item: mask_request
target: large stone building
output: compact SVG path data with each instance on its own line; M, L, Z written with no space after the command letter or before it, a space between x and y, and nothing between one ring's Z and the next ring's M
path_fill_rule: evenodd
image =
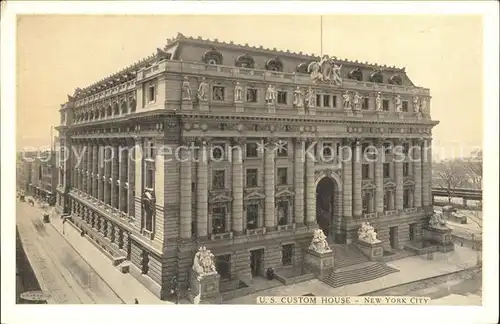
M50 150L46 151L41 151L19 152L17 159L17 175L18 189L23 190L27 194L50 202L55 201L55 194L58 183L58 170L56 160L57 158L55 150Z
M198 246L205 246L215 254L217 269L223 282L242 281L250 285L253 277L262 275L267 268L300 267L314 229L320 227L335 244L351 243L361 223L367 220L374 226L386 250L400 250L406 242L419 238L422 226L431 212L431 129L438 123L429 116L430 90L414 86L404 69L338 59L187 37L179 34L153 55L85 88L78 88L61 107L60 144L62 150L84 153L80 164L74 154L61 162L57 200L59 211L72 214L72 222L79 227L113 259L130 259L130 272L160 297L167 296L172 278L176 278L182 291L186 288L188 271ZM177 149L191 144L205 149L209 158L203 158L203 149Z

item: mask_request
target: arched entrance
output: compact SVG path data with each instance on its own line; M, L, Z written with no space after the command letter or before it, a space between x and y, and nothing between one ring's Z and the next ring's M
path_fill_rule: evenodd
M332 177L324 176L317 182L316 193L316 218L319 228L322 229L330 242L336 241L335 235L336 233L335 227L339 224L339 213L340 209L338 196L339 192L337 182Z

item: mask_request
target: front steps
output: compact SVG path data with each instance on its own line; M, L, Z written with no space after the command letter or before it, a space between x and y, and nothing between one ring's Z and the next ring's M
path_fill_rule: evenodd
M369 261L369 259L363 254L361 252L354 244L332 244L331 247L334 252L334 267L337 269L347 267L358 264L361 264Z
M377 279L392 273L400 271L390 267L382 263L376 262L364 262L366 263L356 264L338 269L334 269L330 275L322 281L334 288L336 288L344 286Z

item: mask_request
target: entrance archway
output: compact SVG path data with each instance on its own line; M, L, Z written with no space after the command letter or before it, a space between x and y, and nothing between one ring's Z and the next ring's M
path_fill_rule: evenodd
M330 177L325 176L317 183L316 192L316 218L319 228L323 230L324 233L331 242L335 241L335 234L336 230L333 228L338 224L337 218L339 207L338 205L339 201L335 196L339 192L336 181Z

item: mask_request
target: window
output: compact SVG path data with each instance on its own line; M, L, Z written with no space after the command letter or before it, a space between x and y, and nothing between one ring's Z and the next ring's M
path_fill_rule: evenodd
M278 168L277 172L278 174L278 185L286 185L288 184L287 173L288 169L286 168Z
M219 130L224 131L227 127L228 126L224 123L220 123L218 126Z
M363 213L369 213L369 206L370 194L368 193L364 193L362 199L362 209Z
M193 193L197 192L196 191L196 182L192 182L191 187L192 194Z
M332 104L333 108L336 108L337 106L337 96L332 96Z
M152 169L147 169L146 172L146 181L145 186L146 188L153 189L154 185L154 173Z
M287 104L287 92L283 91L277 91L277 103L280 104Z
M211 151L212 159L219 161L223 159L224 158L225 144L223 143L214 143L212 146L212 153Z
M224 92L225 88L221 86L213 86L213 100L220 101L224 101L225 95L224 97Z
M389 208L390 192L386 191L384 193L383 203L384 205L384 210L389 210Z
M384 149L384 153L387 154L385 155L392 154L392 144L390 143L384 143L383 145Z
M362 179L370 179L370 171L369 164L363 164L362 167Z
M229 280L231 276L231 255L229 254L225 254L227 255L216 256L215 261L215 265L217 273L220 275L221 280Z
M389 111L389 100L385 99L383 99L382 104L383 111Z
M403 143L402 146L402 153L406 155L409 153L410 144L406 142L407 143Z
M288 143L281 141L278 143L277 156L280 157L287 157L288 155Z
M330 107L330 95L323 95L323 107Z
M285 266L292 265L293 256L294 246L293 244L282 245L282 265Z
M258 157L257 147L257 143L247 143L246 146L246 157Z
M369 98L363 98L362 103L362 109L364 110L368 110L369 108Z
M258 185L258 170L256 169L247 169L246 172L246 187L257 187Z
M215 170L213 173L212 185L213 189L224 189L225 187L225 171L223 170Z
M322 95L318 94L315 96L317 97L316 100L317 105L320 106L322 102L321 100L321 96Z
M402 104L402 112L408 112L408 101L403 101Z
M156 88L154 84L150 84L148 87L148 102L150 103L155 101L156 97Z
M404 162L403 165L403 176L405 177L409 176L409 164L408 162Z
M362 146L362 154L364 154L368 153L367 150L369 146L370 148L370 144L368 143L363 143Z
M385 178L389 178L391 177L390 172L390 163L384 163L383 166L383 177Z
M212 233L215 234L221 234L226 232L226 208L222 206L223 207L217 207L212 209Z
M289 215L288 214L289 206L288 201L280 201L278 204L278 225L282 226L288 224L288 219Z
M246 101L249 102L257 102L257 89L250 88L248 89L247 90L246 97Z
M258 217L259 205L257 204L250 204L246 206L247 220L247 229L251 230L254 229L258 228Z
M333 143L329 142L325 143L323 143L322 147L323 157L329 157L333 156L334 151L333 150Z
M408 189L404 189L403 194L403 208L410 208L409 204L410 200L410 190Z

